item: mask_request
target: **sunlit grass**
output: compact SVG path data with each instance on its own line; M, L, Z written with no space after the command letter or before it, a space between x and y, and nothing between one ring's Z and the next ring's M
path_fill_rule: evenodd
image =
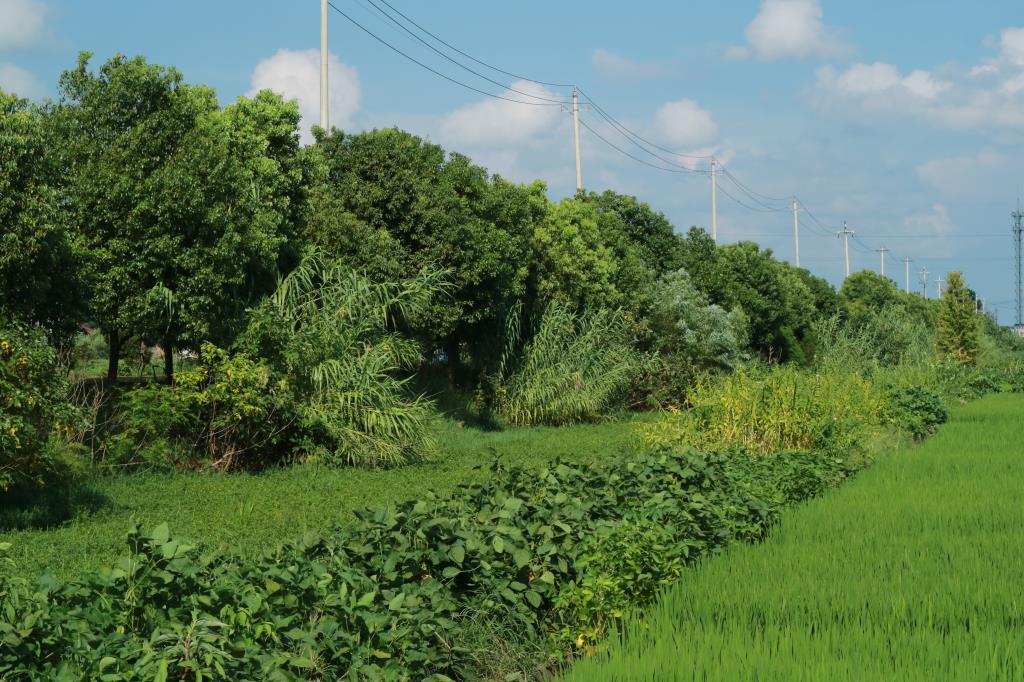
M427 490L451 490L487 474L475 468L497 459L530 466L560 458L581 463L608 461L635 449L638 439L635 421L649 416L604 423L557 428L545 427L487 431L461 427L449 421L438 422L435 433L440 452L434 461L388 470L292 467L255 474L139 474L82 481L65 497L26 509L0 510L0 542L11 542L16 572L29 577L48 570L63 579L113 564L126 550L124 539L130 518L135 518L146 529L167 521L175 535L213 551L255 554L265 548L300 536L307 530L325 530L351 519L354 509L419 497Z
M739 546L706 562L665 593L659 602L623 627L624 640L614 639L609 654L579 662L565 679L592 682L607 680L1017 680L1024 679L1024 594L1021 571L1024 564L1024 460L1020 450L1024 396L994 396L955 411L953 421L922 447L895 451L839 490L785 514L780 528L761 546Z

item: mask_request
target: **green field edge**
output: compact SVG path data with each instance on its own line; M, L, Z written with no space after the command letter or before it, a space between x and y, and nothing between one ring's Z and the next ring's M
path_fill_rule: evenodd
M655 604L642 609L616 628L603 651L575 662L559 679L568 682L691 680L1024 680L1024 594L1020 589L1020 567L1024 565L1024 462L1019 451L1024 396L999 394L953 409L950 422L924 444L891 449L846 485L783 512L780 524L762 544L731 546L726 552L703 560L660 596Z

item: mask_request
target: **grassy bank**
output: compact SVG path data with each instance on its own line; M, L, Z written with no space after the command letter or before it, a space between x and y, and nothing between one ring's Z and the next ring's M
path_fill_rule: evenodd
M839 490L785 514L780 528L763 545L737 546L707 562L665 593L659 603L625 626L623 640L614 640L609 654L580 662L565 679L593 682L605 680L1015 680L1024 678L1024 657L1018 644L1024 637L1019 571L1024 562L1024 506L1019 498L1024 472L1019 446L1024 396L999 394L959 409L937 436L920 447L894 452Z
M302 535L305 530L322 530L352 518L352 510L414 498L427 490L448 491L485 474L475 468L496 458L529 466L560 458L587 464L610 460L637 442L635 418L613 422L557 428L524 428L489 432L445 422L436 430L441 452L435 461L389 470L307 468L294 467L253 474L219 475L172 474L166 475L148 474L81 480L68 492L63 492L28 508L0 510L0 542L10 542L18 574L31 577L46 570L63 579L113 564L125 551L124 537L130 519L135 518L144 529L167 521L176 536L201 544L209 550L249 554Z

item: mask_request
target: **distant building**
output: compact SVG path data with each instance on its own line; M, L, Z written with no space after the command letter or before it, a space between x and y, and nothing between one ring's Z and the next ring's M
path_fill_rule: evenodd
M1014 327L1014 331L1022 338L1024 338L1024 324L1019 324Z

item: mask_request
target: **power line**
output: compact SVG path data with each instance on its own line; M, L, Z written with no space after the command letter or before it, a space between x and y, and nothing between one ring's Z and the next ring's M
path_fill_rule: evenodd
M539 100L559 104L569 104L568 100L558 100L522 91L487 76L463 64L435 47L406 27L393 16L376 4L375 0L359 0L368 3L383 16L420 43L438 55L467 72L514 93Z
M543 102L529 102L493 94L475 87L451 77L433 68L396 47L371 31L337 7L334 3L329 3L330 7L358 28L388 48L424 69L452 83L477 93L500 100L521 104L535 106L561 106L557 104Z
M792 197L773 197L761 194L751 189L740 181L726 168L722 166L722 170L735 184L752 197L758 197L767 201L780 202L789 202ZM791 209L785 208L786 212Z
M666 172L675 173L685 173L689 171L658 166L636 156L624 150L608 140L581 119L579 124L584 127L600 140L613 149L637 162L649 167Z
M747 196L755 203L762 207L765 212L790 212L792 208L788 207L782 208L770 206L759 199L758 194L747 189L739 180L725 168L721 168L723 174L735 184L737 188Z
M684 158L711 160L712 155L695 155L685 154L663 147L644 138L628 128L612 117L586 93L581 89L578 88L579 91L593 108L610 122L615 127L620 130L623 134L636 140L636 144L642 143L660 151L665 153Z
M553 87L572 87L572 84L558 83L552 83L529 78L506 71L480 60L452 45L413 20L385 0L379 0L401 17L421 31L448 48L478 64L494 71L518 80L527 81L546 86Z

